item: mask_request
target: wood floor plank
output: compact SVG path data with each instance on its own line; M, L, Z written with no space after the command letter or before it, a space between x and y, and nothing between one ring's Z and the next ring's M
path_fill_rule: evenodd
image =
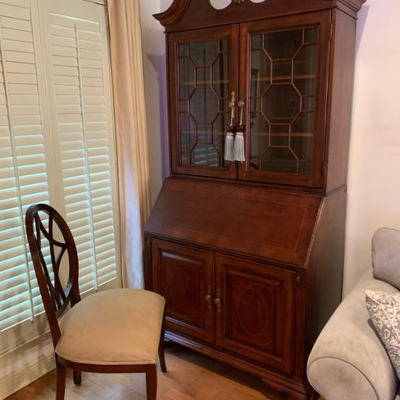
M158 371L158 400L280 400L281 398L278 394L267 391L266 387L258 378L229 366L174 344L169 344L166 349L166 359L168 371L165 375ZM67 383L65 400L146 400L145 374L118 374L114 375L98 374L82 374L82 384L79 386L73 385L72 374L69 370L67 377ZM5 400L55 400L55 373L51 372Z

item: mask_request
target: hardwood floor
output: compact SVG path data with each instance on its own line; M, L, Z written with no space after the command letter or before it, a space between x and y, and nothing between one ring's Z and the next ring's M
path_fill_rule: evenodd
M163 374L159 370L158 395L157 400L279 400L283 399L278 394L268 390L260 380L253 376L214 360L174 344L168 344L166 350L167 373ZM146 400L145 389L145 379L144 374L119 374L115 375L95 374L83 374L83 385L77 386L72 383L72 374L69 372L67 379L66 400ZM15 394L5 400L55 400L55 373L51 372Z

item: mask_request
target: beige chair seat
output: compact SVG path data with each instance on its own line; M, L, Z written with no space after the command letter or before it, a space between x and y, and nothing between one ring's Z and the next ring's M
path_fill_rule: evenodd
M58 355L66 360L79 363L101 365L123 365L156 364L165 304L164 298L152 292L132 289L117 289L101 292L90 296L83 300L65 314L60 323L62 335L55 350Z

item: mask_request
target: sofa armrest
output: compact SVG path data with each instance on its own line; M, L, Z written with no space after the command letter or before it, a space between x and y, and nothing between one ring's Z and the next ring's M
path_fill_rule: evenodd
M344 300L327 323L316 342L308 360L307 371L308 379L315 390L327 400L393 400L397 394L398 381L390 360L380 340L369 322L369 316L365 304L365 289L380 290L388 292L397 292L397 289L386 283L372 278L372 271L368 271L360 280L351 292Z

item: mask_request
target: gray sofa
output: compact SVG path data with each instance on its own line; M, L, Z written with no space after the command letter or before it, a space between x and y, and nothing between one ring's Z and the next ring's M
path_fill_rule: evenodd
M315 344L308 360L307 372L309 381L316 391L327 400L400 400L399 382L388 355L383 345L371 324L365 302L365 289L376 291L399 292L396 288L385 282L374 278L372 270L369 270L359 281L348 296L343 301L324 328ZM380 265L380 273L385 273L384 266ZM400 266L396 265L398 271L400 276Z

